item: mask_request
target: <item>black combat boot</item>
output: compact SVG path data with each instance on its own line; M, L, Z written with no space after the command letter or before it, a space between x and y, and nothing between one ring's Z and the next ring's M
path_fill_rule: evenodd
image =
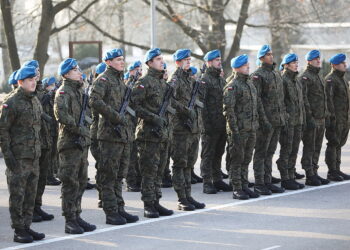
M299 189L302 189L306 186L303 184L298 182L294 179L295 180L291 180L295 183L296 183L296 186L297 184Z
M234 190L233 193L233 199L246 200L248 200L250 198L249 195L242 190Z
M304 174L300 174L296 172L295 173L295 179L300 180L298 179L302 179L306 176Z
M110 211L106 212L105 210L106 216L106 224L117 225L123 225L127 223L126 219L120 215L117 211Z
M154 207L158 212L160 216L169 216L173 214L174 213L173 210L170 210L166 208L161 205L160 206L159 200L158 198L155 202L154 200Z
M250 182L248 182L248 187L250 188L254 187L255 184Z
M251 190L247 187L243 187L242 189L245 193L249 195L249 198L257 198L261 196L257 193Z
M26 227L25 230L26 230L28 234L32 236L33 240L41 240L45 238L45 234L43 233L39 233L31 229L29 228L31 227Z
M186 198L180 198L178 201L178 208L179 210L188 211L193 211L195 210L195 206L189 202Z
M191 177L191 184L196 184L197 182L197 181L192 175Z
M343 172L339 170L337 170L337 174L343 178L345 180L350 180L350 175L346 174Z
M79 225L76 220L77 219L66 219L65 226L65 233L72 234L82 234L84 233L84 229L81 227Z
M195 174L194 170L192 168L191 177L195 179L197 183L203 183L203 179L199 176Z
M312 186L319 186L321 185L321 181L318 179L317 175L313 174L315 175L308 176L307 174L305 185Z
M119 214L126 219L127 223L133 223L139 220L139 217L135 215L130 214L125 211L125 207L123 206L119 206L118 209Z
M266 183L266 187L273 193L283 193L285 191L283 187L281 188L271 183L267 184Z
M90 183L89 179L90 180L89 178L88 181L86 185L86 188L84 189L88 190L95 189L96 188L96 184L94 184Z
M39 222L43 221L43 219L34 209L33 213L32 222Z
M149 218L159 218L159 216L160 216L158 211L156 210L154 206L154 202L153 201L151 202L144 202L144 217Z
M54 215L53 214L49 214L42 210L41 207L42 206L35 206L34 211L35 212L40 216L41 216L42 220L47 221L54 219Z
M33 237L24 229L15 229L14 232L14 237L13 241L15 242L22 243L29 243L33 242Z
M84 231L85 232L90 232L95 230L96 228L96 226L87 222L80 217L80 215L77 215L77 216L76 220L78 224Z
M287 190L297 190L299 189L299 185L291 179L287 179L289 180L282 180L281 183L281 187L282 187Z
M204 181L203 186L203 193L210 194L215 194L217 193L217 189L216 189L211 181Z
M205 206L205 203L201 203L197 201L191 197L187 198L187 200L197 209L201 209L205 208L206 204Z
M98 208L103 208L103 205L102 200L99 200L98 203Z
M270 189L268 188L263 184L255 184L254 187L254 192L258 193L260 195L271 195L272 193Z
M228 179L229 176L226 174L221 170L222 178L224 179Z
M141 190L141 189L140 185L134 184L127 184L126 191L131 192L140 192Z
M46 181L46 185L53 186L57 186L61 184L61 181L53 176L48 176Z
M344 180L343 177L338 174L337 171L329 171L327 175L327 179L331 181L339 182Z
M281 179L279 178L277 178L273 176L271 178L271 183L273 184L277 184L281 182Z
M322 185L326 185L330 183L330 180L320 177L318 174L316 174L318 179L320 180L321 184Z
M229 185L224 182L225 181L219 180L221 181L217 181L213 183L213 184L217 191L221 191L221 190L225 192L229 192L234 190L233 189L232 186Z

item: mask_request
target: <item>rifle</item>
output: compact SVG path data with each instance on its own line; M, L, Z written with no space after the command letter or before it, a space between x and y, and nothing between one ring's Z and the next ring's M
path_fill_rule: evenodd
M188 104L188 109L193 110L195 105L196 105L201 108L205 107L204 106L204 104L198 100L196 100L197 95L199 91L200 85L204 83L201 79L202 79L203 75L205 72L206 68L206 64L204 63L201 69L200 68L201 73L200 77L196 79L191 92L191 98ZM187 127L191 132L193 128L193 122L189 117L184 123L185 127Z
M163 101L157 114L159 117L164 118L167 111L173 114L177 113L176 112L173 108L169 106L170 102L171 97L172 98L174 91L175 85L177 78L178 77L174 74L172 78L167 84L167 88L163 98ZM161 127L153 127L151 131L153 134L159 138L161 137Z
M84 126L84 121L88 122L86 118L86 111L88 103L89 95L89 91L93 81L93 76L92 71L89 76L88 83L88 87L84 89L82 104L82 108L80 114L78 123L78 127L81 128ZM74 143L79 149L83 151L82 140L81 136L79 135L75 141L74 142ZM91 118L90 119L91 121Z
M118 112L121 117L124 117L127 111L130 115L135 116L136 116L135 111L129 107L130 98L131 98L132 89L138 78L140 74L138 70L137 69L135 76L132 76L132 79L128 82L126 90L124 95L122 104ZM118 124L118 125L114 127L114 130L120 138L122 137L121 132L121 124Z

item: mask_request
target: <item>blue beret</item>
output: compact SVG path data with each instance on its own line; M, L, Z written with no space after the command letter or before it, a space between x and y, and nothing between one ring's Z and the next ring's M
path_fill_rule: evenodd
M308 61L310 61L316 58L320 57L320 51L318 50L313 50L309 51L305 56L305 59Z
M180 49L176 51L173 55L174 62L175 61L179 61L183 59L187 58L191 56L191 50L187 49Z
M10 75L8 80L8 84L12 85L17 83L17 80L15 80L17 72L19 71L17 70L15 71Z
M130 75L129 71L128 73L127 71L124 75L124 80L125 80L129 79Z
M257 57L257 59L259 59L264 56L270 51L271 51L271 49L270 45L263 45L258 52Z
M190 68L192 76L193 74L194 76L197 72L197 68L192 66Z
M123 50L119 48L115 48L117 49L113 49L106 52L103 59L104 61L109 60L111 60L117 57L123 56Z
M37 60L29 60L31 61L27 61L22 65L25 66L32 66L36 68L39 68L39 64Z
M32 66L22 66L17 72L15 78L16 81L21 80L27 79L28 78L32 78L36 76L37 74L37 68L36 68Z
M294 53L288 53L290 54L286 54L283 59L280 65L279 69L282 70L283 70L283 65L286 64L290 63L291 62L298 61L298 56Z
M161 50L158 48L153 48L155 49L151 49L147 51L145 56L144 61L145 63L157 56L161 55Z
M329 61L331 64L335 64L336 65L341 63L345 61L346 59L346 55L342 53L338 53L340 54L337 54L330 58Z
M239 68L247 63L248 63L248 56L247 54L243 54L243 55L238 56L232 59L231 62L231 67L234 68Z
M214 50L207 52L203 59L205 60L203 61L210 61L216 58L221 57L221 52L218 50Z
M67 58L67 59L61 62L58 69L58 75L60 75L62 76L68 73L69 71L77 66L77 62L76 59L72 58Z
M140 67L142 63L140 62L142 61L135 61L133 64L129 65L128 70L128 71L133 70L138 67Z
M44 86L45 87L49 86L56 83L56 78L54 77L46 77L48 78L44 78L42 81L42 83Z
M106 63L102 62L96 66L95 72L98 74L100 74L104 72L106 68L107 64L106 66Z

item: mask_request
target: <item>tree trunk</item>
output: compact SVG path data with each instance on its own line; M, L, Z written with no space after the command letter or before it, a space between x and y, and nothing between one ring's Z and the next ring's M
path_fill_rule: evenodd
M223 0L212 0L211 5L210 17L211 23L211 31L210 33L211 35L208 41L209 45L209 50L219 49L221 51L222 57L222 59L225 55L226 39L225 28L224 9L224 5Z
M20 68L21 64L20 63L15 36L13 23L12 21L11 4L9 0L1 0L1 8L3 20L4 28L6 34L7 46L12 69L14 71Z
M7 85L7 81L10 74L12 73L11 66L10 58L7 45L6 39L6 35L3 22L1 22L0 27L1 38L0 42L5 46L2 49L2 59L3 69L4 75L3 73L4 79L4 81L3 82L5 86Z
M125 40L125 35L124 18L124 8L123 1L125 0L119 0L118 14L119 24L118 31L119 29L119 36L121 40ZM125 54L125 45L122 43L120 43L119 46L124 52Z

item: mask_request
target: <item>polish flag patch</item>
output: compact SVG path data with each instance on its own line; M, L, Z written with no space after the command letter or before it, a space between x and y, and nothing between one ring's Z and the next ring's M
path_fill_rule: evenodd
M259 79L259 76L254 75L253 78L254 79Z
M327 82L331 82L333 80L329 79L328 78Z
M226 89L230 90L233 90L233 87L229 87Z
M301 77L305 80L308 80L308 78L306 77Z
M144 89L144 85L138 85L138 88Z
M99 78L104 81L108 80L107 79L103 77Z
M59 94L65 94L65 91L59 91Z
M8 108L8 105L6 103L1 106L4 108Z

